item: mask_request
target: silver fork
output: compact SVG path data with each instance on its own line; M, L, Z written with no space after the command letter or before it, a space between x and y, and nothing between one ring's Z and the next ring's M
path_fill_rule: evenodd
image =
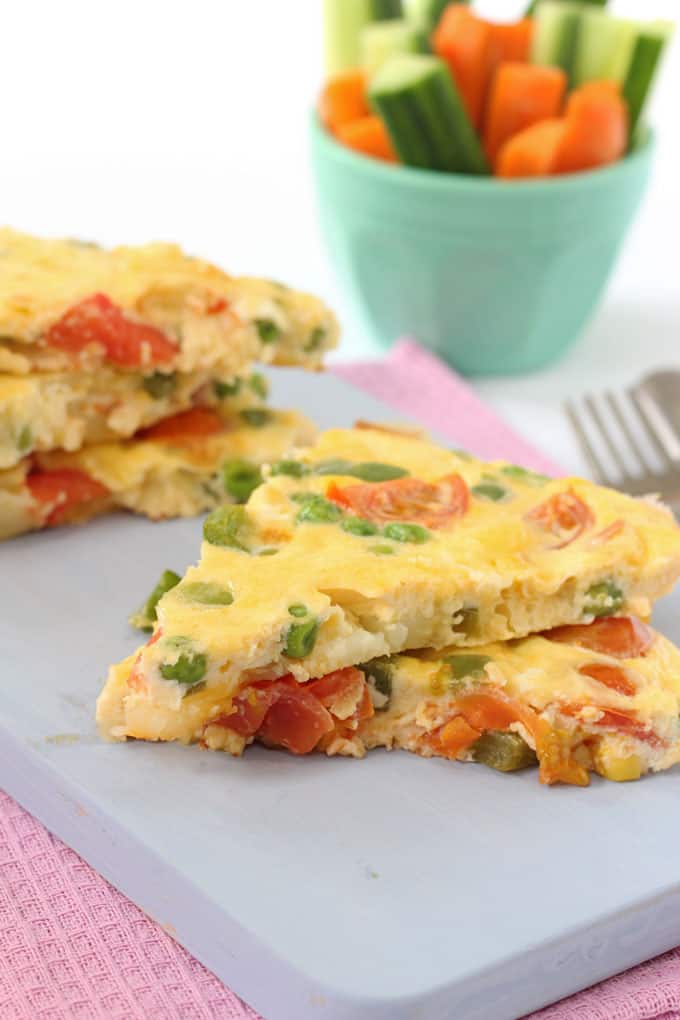
M651 375L619 396L610 391L596 397L589 395L583 398L584 407L580 412L575 402L566 402L564 407L596 482L636 496L657 494L676 511L680 513L680 372L668 370Z

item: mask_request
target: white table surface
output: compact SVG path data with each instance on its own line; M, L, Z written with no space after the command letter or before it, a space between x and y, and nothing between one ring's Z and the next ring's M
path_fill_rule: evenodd
M37 233L77 236L111 242L177 239L190 251L215 259L234 272L268 275L317 292L335 306L346 328L340 358L379 353L353 322L337 288L317 229L307 153L307 111L321 79L320 0L195 0L191 3L119 0L114 6L67 0L54 4L25 0L4 9L0 21L3 38L0 84L3 100L0 170L0 221ZM566 396L631 381L651 368L680 363L680 260L676 251L680 217L680 130L675 102L680 92L680 50L677 41L668 57L651 117L661 131L654 181L601 308L578 344L552 369L528 376L476 382L479 392L528 437L538 442L568 469L584 469L558 405ZM612 11L626 15L677 18L677 0L611 0ZM478 0L479 10L498 17L512 17L525 5L517 0Z

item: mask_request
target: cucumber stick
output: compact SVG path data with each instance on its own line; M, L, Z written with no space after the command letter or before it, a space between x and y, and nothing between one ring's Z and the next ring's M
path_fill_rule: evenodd
M607 6L608 0L572 0L572 2L577 3L582 6L601 7ZM534 17L541 5L542 0L532 0L525 12L525 17Z
M594 10L583 12L573 70L574 85L580 85L591 80L604 79L621 81L622 73L615 70L623 58L625 64L629 60L633 42L637 32L637 26L634 21L612 17L602 11Z
M654 81L664 50L674 31L673 22L659 21L645 26L640 26L632 44L628 61L621 79L623 97L628 104L630 120L630 134L633 139Z
M360 45L359 38L362 29L371 22L402 18L403 12L401 0L324 0L324 25L325 59L328 74L333 75L348 69L358 67L360 63Z
M566 3L559 0L541 0L535 19L535 29L532 50L532 63L540 65L561 67L566 73L570 84L572 83L580 38L583 14L582 4L572 2Z
M406 13L412 22L424 30L428 36L434 31L445 9L452 0L411 0ZM462 0L462 2L469 4L471 0Z
M361 32L360 39L361 63L370 78L389 57L402 53L427 53L427 40L424 32L406 19L392 19L367 25Z
M445 62L433 56L411 54L391 57L375 75L369 87L369 99L385 124L397 153L406 165L445 172L484 174L489 170L482 148Z

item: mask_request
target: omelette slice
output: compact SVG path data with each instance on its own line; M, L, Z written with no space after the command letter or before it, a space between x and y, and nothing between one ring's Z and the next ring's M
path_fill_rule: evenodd
M219 406L233 413L261 405L267 394L267 381L260 373L254 372L231 379L216 379L209 370L184 373L122 373L103 366L98 372L89 374L79 372L34 374L26 376L0 375L0 469L12 468L30 453L59 449L74 451L84 445L130 437L141 429L194 406Z
M272 281L232 277L207 262L185 255L178 246L163 244L107 249L78 241L40 239L5 228L0 231L0 373L95 371L104 365L121 372L163 373L208 371L220 378L236 377L252 361L320 367L324 352L335 345L339 328L333 314L317 299Z
M231 407L228 412L202 407L193 408L154 425L131 440L91 445L74 452L51 452L26 458L13 468L0 472L0 539L55 525L80 522L115 509L125 509L156 519L197 515L226 503L243 502L262 480L261 464L285 455L291 448L312 441L314 426L298 412L273 410L262 406Z
M112 671L103 699L102 729L105 733L158 739L197 738L192 720L201 706L222 715L254 678L291 677L298 684L413 648L471 647L517 638L566 624L585 624L620 612L648 617L652 601L669 590L680 572L680 531L669 512L652 502L635 500L580 479L551 480L505 463L484 464L412 437L373 428L329 431L300 456L272 463L268 481L254 491L246 506L218 509L205 521L201 561L158 603L158 625L150 643L139 651L134 666ZM215 588L229 593L229 603L207 604L191 593Z
M262 670L252 675L233 698L224 682L219 697L217 688L195 683L174 704L169 697L153 711L144 695L144 678L134 657L116 668L98 703L98 717L104 735L115 740L130 736L199 743L239 755L253 740L302 755L313 751L362 757L370 748L401 748L423 756L481 762L505 773L538 764L541 782L588 785L591 770L617 782L635 779L648 772L664 770L680 762L680 650L635 617L616 617L565 627L512 642L394 655L343 669L299 685L291 675L269 679ZM183 585L182 599L215 614L232 597L227 590L196 582ZM169 689L174 667L166 668Z

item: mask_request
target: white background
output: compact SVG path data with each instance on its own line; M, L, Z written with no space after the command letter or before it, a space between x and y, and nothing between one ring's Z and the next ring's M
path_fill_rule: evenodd
M190 251L214 259L233 272L271 276L319 293L337 309L345 326L343 358L377 351L351 320L327 262L317 230L307 151L307 115L321 80L321 0L119 0L115 2L24 0L3 6L0 21L4 52L1 62L0 221L35 233L76 236L107 242L178 240ZM536 438L569 468L580 464L558 406L563 397L629 381L650 367L680 363L680 259L677 252L680 229L680 48L676 42L668 57L652 113L660 138L655 179L604 303L583 338L554 369L529 377L478 382L478 390L530 437ZM628 16L677 18L677 0L612 0L611 10ZM479 0L480 11L501 18L515 17L526 4L515 0Z

